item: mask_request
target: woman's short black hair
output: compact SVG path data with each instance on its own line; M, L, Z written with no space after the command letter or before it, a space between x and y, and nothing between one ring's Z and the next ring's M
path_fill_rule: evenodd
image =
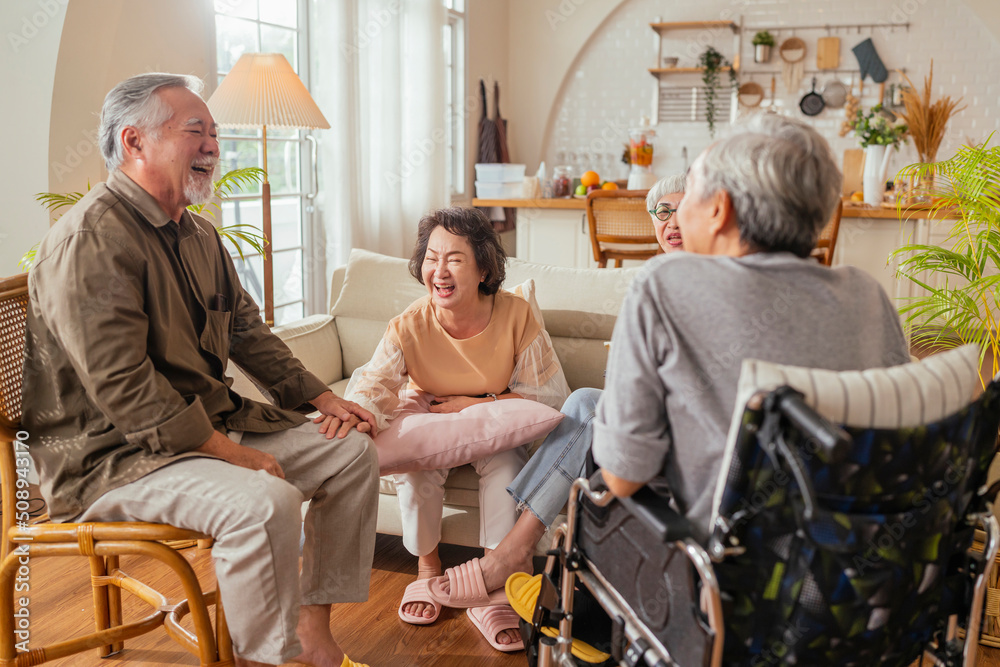
M434 229L440 226L452 234L466 238L473 250L475 262L486 278L479 285L479 291L486 295L493 295L499 290L505 280L505 267L507 256L502 246L499 235L485 214L476 208L453 207L436 210L426 215L420 220L417 239L413 254L409 262L409 272L423 285L422 267L426 253L429 238Z

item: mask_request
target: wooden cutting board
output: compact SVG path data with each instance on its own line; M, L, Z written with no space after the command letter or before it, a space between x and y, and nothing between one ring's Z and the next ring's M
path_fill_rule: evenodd
M822 37L817 40L817 68L821 70L835 69L839 68L840 62L840 37Z
M854 192L860 192L863 188L863 178L864 150L859 148L854 149L847 149L844 151L843 166L843 186L842 191L845 196L849 196Z

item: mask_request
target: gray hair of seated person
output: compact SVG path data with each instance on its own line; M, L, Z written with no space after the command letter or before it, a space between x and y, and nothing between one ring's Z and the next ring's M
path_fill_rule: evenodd
M756 252L789 251L801 257L808 256L839 200L842 184L842 176L828 143L815 129L798 120L770 114L759 114L736 125L730 135L709 147L696 165L698 192L690 193L702 200L722 190L728 194L733 204L741 240Z
M486 278L478 285L479 292L486 295L496 294L504 282L507 256L498 233L489 219L483 212L475 208L459 207L451 207L436 210L424 216L419 222L416 245L408 265L410 274L423 285L422 267L426 255L429 238L434 229L440 226L444 228L450 233L465 238L473 250L475 262Z
M654 210L660 199L669 194L684 193L686 184L686 175L682 173L665 177L656 182L650 189L647 194L646 203L647 210Z
M99 127L99 147L109 173L117 170L123 161L124 153L120 138L122 130L127 127L135 127L156 137L160 128L172 116L172 109L155 92L164 87L184 87L200 96L203 86L202 81L194 76L163 73L150 73L133 76L119 83L106 96L103 104Z

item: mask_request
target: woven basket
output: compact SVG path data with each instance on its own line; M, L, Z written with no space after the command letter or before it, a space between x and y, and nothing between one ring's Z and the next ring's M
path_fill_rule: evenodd
M1000 555L988 578L988 586L984 603L984 616L980 644L994 648L1000 648ZM985 534L978 529L975 534L973 549L977 551L982 551L985 540Z

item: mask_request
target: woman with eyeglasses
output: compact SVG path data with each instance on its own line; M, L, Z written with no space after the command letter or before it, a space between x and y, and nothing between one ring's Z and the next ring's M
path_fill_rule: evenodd
M664 253L683 249L683 243L676 213L684 194L685 186L685 174L677 174L660 180L648 191L646 202L648 211L652 217L657 240Z
M462 581L457 569L474 572L481 577L484 590L492 591L503 587L508 577L515 572L531 572L535 546L564 507L573 480L582 475L593 438L592 422L601 390L593 388L583 388L573 391L561 409L565 418L549 435L506 490L516 501L520 514L513 528L500 542L495 549L483 557L448 570L431 585L430 593L435 602L443 606L462 607L451 595L451 581ZM679 174L659 180L647 194L647 205L654 224L659 245L665 254L681 250L683 245L678 226L677 209L684 195L685 175ZM444 591L447 595L439 595L436 591Z

